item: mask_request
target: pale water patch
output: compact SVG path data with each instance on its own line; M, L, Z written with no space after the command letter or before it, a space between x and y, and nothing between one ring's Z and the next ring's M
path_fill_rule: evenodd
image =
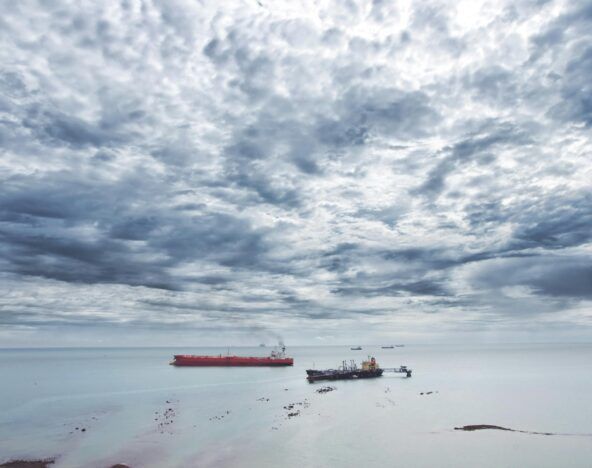
M288 349L296 360L293 368L177 368L167 365L173 354L181 352L201 354L226 353L226 349L106 349L0 350L0 462L13 458L42 458L58 456L56 467L104 467L117 462L143 467L222 466L226 467L391 466L521 466L526 467L589 466L592 451L592 345L416 346L388 349L365 345L363 351L352 351L347 347L300 347ZM406 364L415 370L410 380L395 374L372 380L333 382L337 390L319 395L315 390L324 385L306 383L305 368L335 367L344 359L362 360L371 353L384 368ZM489 424L525 431L575 434L550 436L499 431L454 432L454 426ZM269 349L235 348L237 354L265 354Z

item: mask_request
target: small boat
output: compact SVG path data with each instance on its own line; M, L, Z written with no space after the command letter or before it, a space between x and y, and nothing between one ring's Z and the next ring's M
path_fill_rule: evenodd
M351 347L350 350L362 350L362 347L358 346L356 347Z
M394 349L394 346L392 345L388 345L390 346L383 346L380 348L385 349Z

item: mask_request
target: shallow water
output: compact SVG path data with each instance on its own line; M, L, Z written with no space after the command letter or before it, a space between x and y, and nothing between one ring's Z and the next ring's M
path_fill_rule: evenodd
M376 346L364 346L364 351L352 351L347 347L295 347L288 350L296 360L293 368L177 368L167 365L174 353L225 354L226 348L195 348L0 350L0 459L57 457L56 467L105 467L117 462L144 467L220 466L225 467L346 467L369 466L458 467L521 467L592 466L592 345L412 346L384 350ZM384 368L406 364L415 370L411 379L389 373L376 380L329 382L338 389L321 395L315 391L326 383L308 384L305 379L305 368L336 367L344 358L360 360L371 353ZM550 436L490 430L471 432L454 431L454 427L475 424L491 424L526 431L558 433ZM233 348L231 352L248 355L269 353L269 348ZM288 419L285 405L303 402L299 415Z

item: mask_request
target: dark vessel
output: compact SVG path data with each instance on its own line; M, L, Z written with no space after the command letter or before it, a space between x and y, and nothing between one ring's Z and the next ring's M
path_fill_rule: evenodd
M385 349L394 349L394 346L392 345L388 345L390 346L383 346L380 348Z
M317 370L311 369L307 370L307 378L309 382L314 382L320 380L341 380L379 377L383 374L383 370L378 365L374 357L362 362L362 368L358 368L353 359L348 366L345 360L338 369Z
M401 373L406 374L406 377L411 377L413 370L401 365L399 368L380 368L374 357L369 357L368 360L362 362L361 368L359 368L352 359L349 365L344 360L338 369L332 369L320 370L310 369L306 370L307 374L307 380L311 383L321 380L342 380L359 379L380 377L385 372Z
M362 347L358 346L354 347L351 347L350 350L362 350Z

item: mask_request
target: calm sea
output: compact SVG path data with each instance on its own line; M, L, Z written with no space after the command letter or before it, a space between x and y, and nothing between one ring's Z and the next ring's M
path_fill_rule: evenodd
M0 463L15 458L56 458L56 467L106 467L118 462L137 467L458 467L592 467L592 345L553 345L439 346L409 345L403 348L386 349L365 345L363 351L352 351L347 347L294 347L287 350L296 360L293 368L176 368L167 364L175 353L226 354L227 348L63 349L0 350ZM344 359L361 360L373 354L383 368L406 364L415 371L410 380L393 373L374 380L331 382L337 389L324 394L315 391L326 384L308 384L305 379L305 368L335 367ZM490 424L526 431L555 433L546 435L490 430L472 432L454 431L455 426ZM232 354L268 354L269 348L231 348Z

